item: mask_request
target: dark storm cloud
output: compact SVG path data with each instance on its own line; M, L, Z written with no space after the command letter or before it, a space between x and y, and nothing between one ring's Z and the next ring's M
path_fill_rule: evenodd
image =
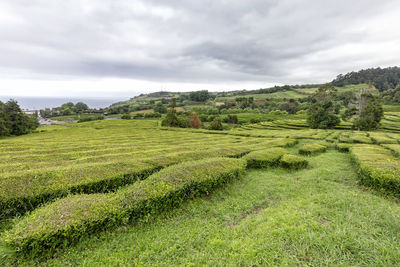
M89 0L84 1L38 0L5 0L0 3L0 74L39 76L69 75L76 77L118 77L156 81L187 82L256 81L286 83L319 82L331 79L338 73L360 68L399 63L400 57L393 43L400 41L399 34L393 31L397 17L386 19L400 10L398 2L363 0L354 1L282 0L265 1L257 0L245 1L209 0L201 1Z

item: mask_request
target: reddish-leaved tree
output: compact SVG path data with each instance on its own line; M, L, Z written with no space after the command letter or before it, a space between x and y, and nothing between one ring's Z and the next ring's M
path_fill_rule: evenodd
M196 113L192 113L190 117L190 123L192 127L197 129L200 128L201 124L201 122L197 114Z

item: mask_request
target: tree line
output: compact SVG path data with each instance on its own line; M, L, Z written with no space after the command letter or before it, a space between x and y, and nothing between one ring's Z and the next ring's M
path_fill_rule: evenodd
M356 72L350 72L344 75L340 74L332 81L332 85L341 87L347 85L354 84L369 83L373 83L376 88L381 92L392 89L394 89L400 86L400 67L390 67L386 68L371 68L363 70Z

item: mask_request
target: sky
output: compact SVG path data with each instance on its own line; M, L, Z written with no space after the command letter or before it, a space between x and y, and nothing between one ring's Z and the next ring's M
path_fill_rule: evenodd
M131 97L138 94L163 90L174 91L210 90L219 91L266 88L275 85L329 82L339 74L371 67L400 66L400 1L378 0L245 0L180 0L4 0L0 0L0 96L96 97Z

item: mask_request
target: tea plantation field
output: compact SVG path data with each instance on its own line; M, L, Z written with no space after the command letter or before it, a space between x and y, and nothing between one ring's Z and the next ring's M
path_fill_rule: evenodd
M304 120L277 120L252 124L226 131L218 131L172 128L162 128L158 120L112 120L69 124L39 128L38 132L23 136L0 139L0 260L5 265L54 266L77 265L91 266L160 265L210 266L231 265L318 265L395 266L400 264L400 132L400 117L397 112L387 113L380 132L352 132L347 124L332 130L319 130L307 128Z

